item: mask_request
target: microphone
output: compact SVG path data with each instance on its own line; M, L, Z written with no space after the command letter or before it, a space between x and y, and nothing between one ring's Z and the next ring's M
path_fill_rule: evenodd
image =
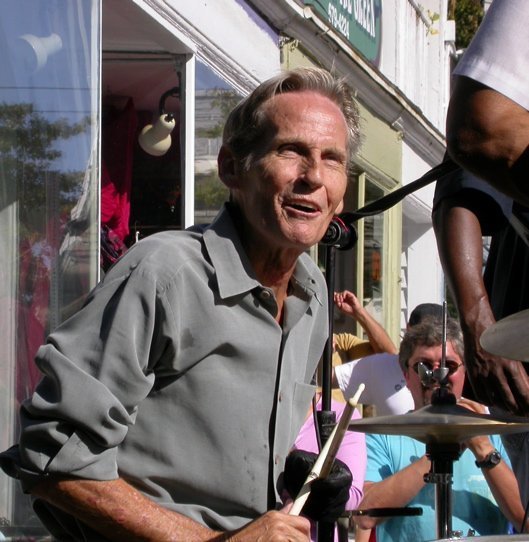
M345 213L342 215L338 215L334 216L323 238L321 239L320 244L330 246L334 246L341 250L345 250L353 248L358 239L358 235L356 229L352 223L346 223L342 217L343 216L349 214Z

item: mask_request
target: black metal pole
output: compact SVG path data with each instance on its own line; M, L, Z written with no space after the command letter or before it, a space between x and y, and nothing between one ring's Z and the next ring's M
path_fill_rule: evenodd
M318 423L320 432L322 448L324 446L336 424L336 412L332 410L331 402L332 394L332 365L333 343L333 330L334 294L335 258L336 250L334 246L326 246L326 260L325 273L327 285L328 297L329 331L329 337L324 352L322 362L322 404L321 411L318 412ZM318 542L331 542L334 540L335 522L325 522L319 521L317 529L317 538Z
M431 461L431 471L423 477L426 483L432 483L436 484L435 497L436 523L436 534L439 539L449 539L452 535L452 491L453 469L453 462L459 458L461 454L461 445L458 443L444 443L432 442L426 444L426 454Z
M328 295L328 309L329 319L328 328L329 337L325 347L322 369L322 380L321 384L322 390L322 411L331 411L332 383L332 366L333 344L332 336L333 334L333 322L334 304L335 272L336 247L330 246L326 248L326 266L325 270Z

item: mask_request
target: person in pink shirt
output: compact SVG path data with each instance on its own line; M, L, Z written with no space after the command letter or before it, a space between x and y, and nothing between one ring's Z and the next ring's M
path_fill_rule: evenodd
M365 439L365 434L351 431L347 431L338 451L336 458L346 464L352 475L352 482L349 492L349 498L346 505L346 510L356 509L363 498L363 489L367 459ZM311 409L295 441L294 449L303 450L319 454L318 444L316 434L313 414ZM346 405L347 404L333 400L331 403L332 410L336 412L337 422L340 418ZM315 522L311 522L311 539L316 541L316 526ZM319 393L316 397L317 401L316 409L321 410L321 403ZM360 413L355 408L352 419L357 419L361 417ZM338 527L335 530L335 542L338 542Z

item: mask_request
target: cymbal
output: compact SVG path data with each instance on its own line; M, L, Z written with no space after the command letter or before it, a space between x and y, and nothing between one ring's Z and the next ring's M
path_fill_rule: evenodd
M364 418L350 422L349 429L358 432L408 436L427 444L434 443L461 443L472 437L482 435L516 433L529 431L529 418L506 415L494 416L476 413L456 404L432 404L406 414Z
M529 361L529 309L527 309L513 314L500 320L485 330L480 339L480 343L483 348L492 354L510 359L522 361Z

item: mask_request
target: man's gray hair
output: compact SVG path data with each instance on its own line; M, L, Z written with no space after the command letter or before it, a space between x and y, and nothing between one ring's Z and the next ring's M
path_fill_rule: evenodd
M279 94L306 91L314 91L328 98L338 106L345 118L348 134L347 148L348 154L348 171L352 163L352 158L360 143L360 125L358 108L352 90L343 78L337 78L327 71L319 68L297 68L280 74L262 83L247 97L234 108L228 117L223 132L223 144L227 146L244 168L248 169L254 158L253 154L258 146L258 143L267 127L264 103L271 98Z
M441 345L443 340L442 319L433 317L427 317L416 325L407 330L401 342L399 350L399 362L403 371L407 370L409 360L418 346L426 346L428 347ZM462 332L458 321L453 318L447 318L446 341L450 343L455 351L462 361L464 360L464 345Z

